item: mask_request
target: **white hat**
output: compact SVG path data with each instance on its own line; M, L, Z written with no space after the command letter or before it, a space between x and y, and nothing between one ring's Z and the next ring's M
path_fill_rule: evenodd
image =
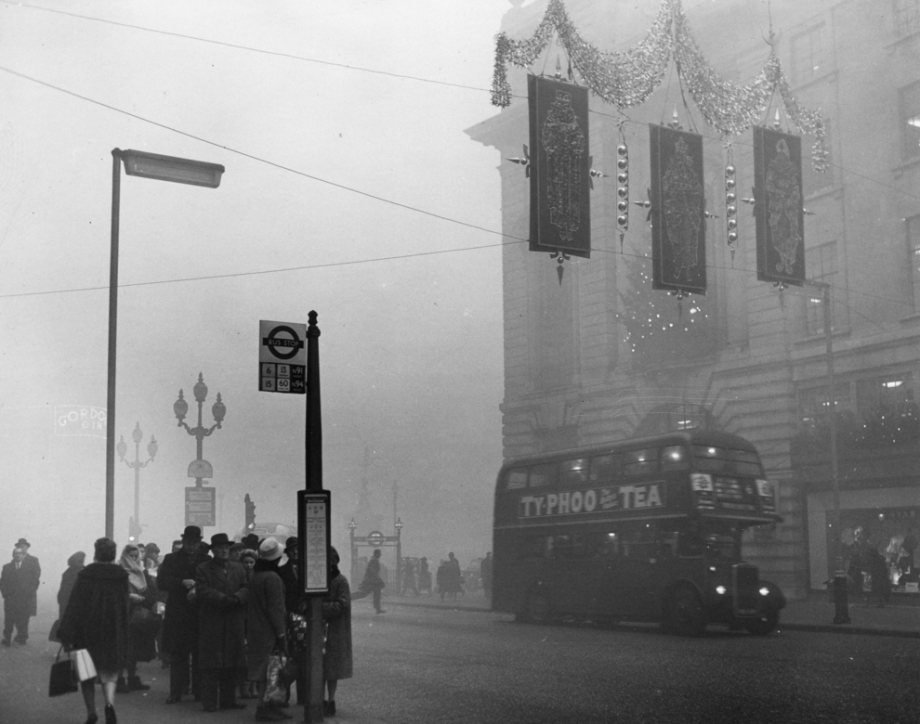
M284 554L281 546L275 538L270 537L261 542L259 549L259 556L261 560L273 561L279 559Z

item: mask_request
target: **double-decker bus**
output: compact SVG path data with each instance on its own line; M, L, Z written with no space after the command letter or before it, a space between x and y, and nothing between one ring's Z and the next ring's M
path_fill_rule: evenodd
M493 610L517 614L518 620L543 621L566 617L600 620L658 621L669 631L686 635L700 635L708 624L723 624L764 636L775 628L786 599L777 585L760 579L759 569L741 559L741 538L745 528L778 522L774 486L766 479L756 447L739 436L711 431L686 431L507 461L498 475L494 509L493 570Z

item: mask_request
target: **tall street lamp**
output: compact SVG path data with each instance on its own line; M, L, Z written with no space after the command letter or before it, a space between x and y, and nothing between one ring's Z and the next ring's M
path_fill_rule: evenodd
M139 484L140 470L153 461L158 450L158 443L153 435L147 445L148 460L141 461L140 446L143 436L138 422L132 433L132 438L135 444L135 455L133 463L124 459L127 451L127 446L122 435L116 448L120 460L134 470L134 515L129 526L129 537L138 537L141 532L141 525L139 513Z
M188 403L184 398L184 392L180 388L178 398L173 406L174 413L178 421L178 426L184 428L188 433L196 438L196 459L189 465L189 477L194 477L196 487L202 487L202 479L213 477L213 470L211 464L202 458L203 450L203 439L211 435L214 430L222 428L222 423L226 414L226 408L218 392L216 401L212 406L212 412L215 422L210 428L205 428L202 423L202 408L208 393L208 388L203 379L203 374L199 372L199 379L192 389L198 407L197 426L191 429L184 421L188 411Z
M122 150L117 148L112 150L113 159L109 299L106 459L106 483L105 530L107 538L114 538L114 493L115 445L114 441L116 372L117 307L120 203L120 183L121 165L123 161L127 175L212 188L218 188L224 169L222 165L132 150Z

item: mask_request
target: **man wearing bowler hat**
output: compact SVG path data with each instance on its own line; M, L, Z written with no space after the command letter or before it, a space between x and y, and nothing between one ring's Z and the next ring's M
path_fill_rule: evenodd
M238 709L246 706L235 701L237 670L244 665L244 639L248 598L247 571L242 562L229 560L231 542L225 533L217 533L211 537L210 546L212 557L199 565L196 574L196 594L199 611L199 662L201 673L201 698L204 711L215 711L219 709Z
M182 532L180 549L166 555L158 570L157 582L160 590L168 592L163 628L163 649L167 654L170 665L170 691L166 703L172 704L180 701L183 695L188 693L190 685L192 693L196 699L200 699L200 686L198 671L198 611L195 584L196 569L206 558L201 545L201 528L191 525Z

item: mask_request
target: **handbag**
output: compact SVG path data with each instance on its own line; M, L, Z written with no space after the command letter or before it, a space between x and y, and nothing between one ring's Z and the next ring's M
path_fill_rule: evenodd
M70 658L73 663L77 677L81 682L93 679L97 676L96 668L88 649L78 649L71 651Z
M285 686L283 674L288 657L278 651L269 655L268 660L266 674L266 687L262 702L264 704L280 704L286 701L288 693L287 687Z
M78 685L74 672L73 663L69 656L63 659L60 658L63 649L63 645L59 650L51 667L49 682L49 696L53 697L78 691Z

